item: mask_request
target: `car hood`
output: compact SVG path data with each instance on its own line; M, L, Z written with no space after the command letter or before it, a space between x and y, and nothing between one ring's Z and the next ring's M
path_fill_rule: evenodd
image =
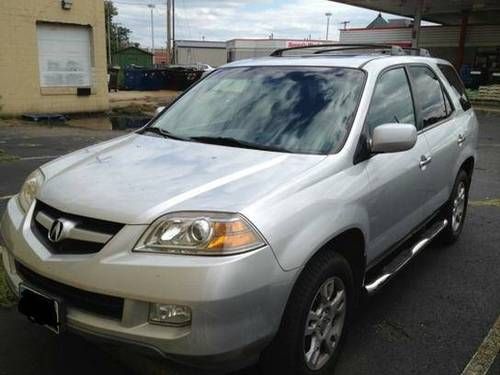
M167 212L183 210L211 210L231 212L241 212L246 206L259 200L278 188L291 183L304 172L323 160L326 156L290 154L181 141L146 135L132 134L69 154L42 167L46 180L39 194L39 199L64 212L128 224L148 224Z

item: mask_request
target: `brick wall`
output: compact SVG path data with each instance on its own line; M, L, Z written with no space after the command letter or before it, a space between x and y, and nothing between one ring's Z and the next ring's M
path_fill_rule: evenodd
M15 115L29 112L44 113L56 112L61 113L104 111L109 107L107 88L104 6L103 0L74 0L72 10L63 10L61 6L61 0L0 0L0 114L11 114ZM92 95L79 98L76 94L76 87L62 88L40 88L40 82L37 33L37 22L48 22L89 26L91 30L92 68Z

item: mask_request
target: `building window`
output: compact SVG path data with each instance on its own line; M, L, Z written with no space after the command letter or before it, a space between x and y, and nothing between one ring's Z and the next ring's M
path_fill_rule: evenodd
M84 26L43 23L37 24L38 51L39 57L40 82L41 88L52 87L91 87L92 68L91 51L91 32L90 27Z

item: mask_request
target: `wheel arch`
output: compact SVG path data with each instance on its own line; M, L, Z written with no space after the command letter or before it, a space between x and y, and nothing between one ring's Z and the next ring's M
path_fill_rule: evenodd
M461 170L465 170L469 177L469 179L470 179L473 173L474 168L475 160L473 156L471 156L468 158L461 164L460 169Z
M355 285L361 287L364 280L364 275L366 268L366 243L364 233L358 228L350 228L336 235L317 250L308 261L307 263L311 262L318 254L325 252L335 252L345 258L349 264L353 273Z

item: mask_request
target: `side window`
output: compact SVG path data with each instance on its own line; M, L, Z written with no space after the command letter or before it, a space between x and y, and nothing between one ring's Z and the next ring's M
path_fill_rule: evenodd
M453 89L454 93L460 98L460 103L464 111L466 111L472 107L466 93L465 88L462 82L455 69L451 65L439 64L438 66L441 71L450 85Z
M452 110L451 105L445 93L439 80L435 74L430 68L419 66L411 66L409 69L413 79L414 84L415 94L418 99L422 116L424 128L432 125L448 117Z
M416 125L413 102L408 80L405 70L402 68L396 68L385 72L380 76L376 84L369 110L367 116L367 122L370 134L376 126L389 123L402 123Z

